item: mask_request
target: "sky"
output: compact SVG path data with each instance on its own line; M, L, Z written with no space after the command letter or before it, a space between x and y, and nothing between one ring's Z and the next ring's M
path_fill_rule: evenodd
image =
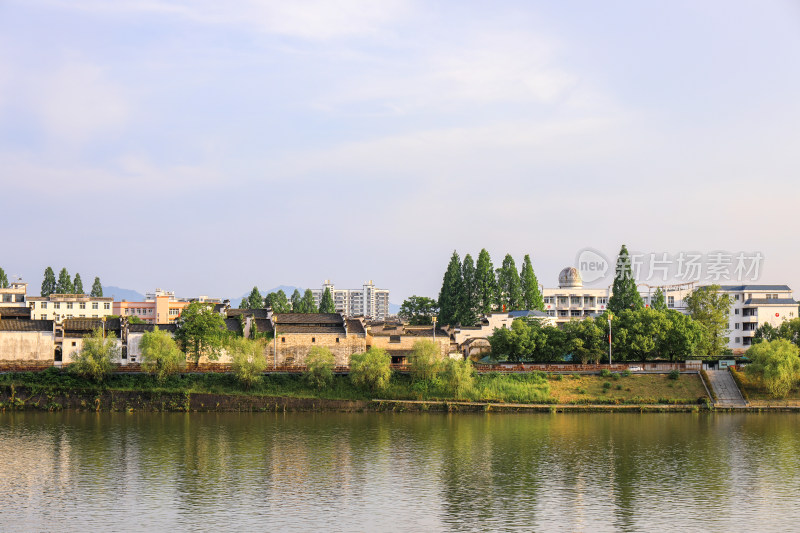
M282 284L318 288L328 278L339 288L357 288L370 278L398 303L412 294L436 297L451 253L476 255L485 247L498 267L507 252L520 264L527 253L543 286L556 286L560 268L574 265L578 252L589 247L613 259L622 244L644 253L761 253L760 282L800 286L797 210L800 204L800 6L796 1L740 1L600 2L343 0L339 1L0 0L0 219L4 227L0 268L29 282L36 294L46 266L142 292L159 287L186 296L238 297L257 285L264 290Z

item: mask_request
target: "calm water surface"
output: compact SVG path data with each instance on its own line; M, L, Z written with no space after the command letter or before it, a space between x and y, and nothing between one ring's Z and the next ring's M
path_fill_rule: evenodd
M753 531L797 529L800 516L800 417L793 414L430 414L260 414L0 413L0 531L240 530L245 531L302 530L306 531L569 530Z

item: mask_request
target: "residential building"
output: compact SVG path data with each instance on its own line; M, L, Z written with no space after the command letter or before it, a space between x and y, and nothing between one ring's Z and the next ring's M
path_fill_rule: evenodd
M447 358L451 352L451 338L447 331L431 326L414 326L395 323L372 323L367 328L367 348L378 348L386 350L391 357L393 364L404 364L408 362L408 356L412 353L415 343L421 340L433 341L437 346L442 359Z
M777 327L784 321L793 319L798 316L798 302L794 300L792 291L788 285L770 285L747 284L743 285L721 285L721 291L731 296L732 302L729 319L729 342L728 347L736 354L743 353L751 345L757 328L765 324Z
M269 362L276 366L303 365L310 349L316 346L325 347L333 353L337 366L349 365L350 355L366 351L366 332L361 320L348 318L341 314L313 313L307 314L295 313L271 314L271 322L274 339L268 348ZM277 357L274 353L277 348Z
M0 362L16 366L27 366L36 367L54 364L55 338L54 322L50 320L32 320L28 319L8 320L3 317L0 321Z
M31 318L37 320L53 320L59 325L64 319L83 318L102 318L114 314L112 309L113 297L94 297L84 294L52 294L46 297L39 297L31 296L27 297L28 304L31 310Z
M27 287L27 283L21 281L11 282L10 287L4 288L0 288L0 308L7 307L26 307Z
M183 309L189 305L190 299L178 299L173 291L165 291L159 288L153 292L146 294L144 302L130 302L125 300L113 303L113 314L126 317L136 317L148 324L169 324L174 322L180 315Z
M514 320L518 318L537 318L545 325L554 326L557 322L554 317L544 312L536 310L529 311L497 312L482 316L478 326L462 326L449 328L448 332L456 348L464 358L471 358L476 359L475 355L481 355L490 351L487 338L492 335L496 329L503 329L510 328Z
M369 320L385 320L390 315L389 308L389 290L376 288L372 280L364 283L361 289L336 289L333 283L329 280L325 280L321 289L311 289L318 307L323 294L326 288L330 290L334 303L335 311L349 317L363 317Z

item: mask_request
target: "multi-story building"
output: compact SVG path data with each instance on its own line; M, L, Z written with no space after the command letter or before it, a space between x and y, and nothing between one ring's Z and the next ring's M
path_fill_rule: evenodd
M46 297L26 297L31 311L31 319L40 320L54 320L58 325L65 319L90 318L102 318L113 314L112 308L113 298L109 297L94 297L84 294L52 294Z
M361 289L336 289L331 280L325 280L321 289L311 289L318 307L323 294L326 288L330 290L333 299L336 312L349 317L364 317L371 320L385 320L389 315L389 290L376 288L371 280L363 285Z
M174 292L157 289L154 292L146 294L144 302L130 302L125 300L113 303L113 314L121 316L130 317L134 316L149 324L168 324L174 322L180 315L183 309L190 304L190 300L176 298Z
M27 307L26 299L27 301L27 283L21 281L11 282L10 287L4 288L0 288L0 307Z
M786 285L764 285L751 284L747 285L727 285L721 286L721 290L731 296L732 302L729 319L729 346L735 354L745 351L751 344L757 328L765 324L777 327L785 320L790 320L798 316L798 302L794 300L792 290Z

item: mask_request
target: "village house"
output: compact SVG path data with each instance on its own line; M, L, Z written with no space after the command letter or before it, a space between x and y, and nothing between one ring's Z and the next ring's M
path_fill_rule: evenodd
M342 314L332 313L305 313L271 314L271 324L275 337L268 351L269 359L272 364L279 366L304 365L306 357L311 349L316 346L327 348L333 353L337 366L349 365L351 354L364 352L367 348L366 333L361 320L345 318Z
M431 326L414 326L397 323L390 323L381 322L370 324L367 329L367 348L379 348L387 351L391 357L393 364L404 364L408 362L408 357L412 352L415 344L422 340L432 341L436 344L442 359L447 358L453 350L451 348L451 337L445 330Z
M11 364L15 366L40 366L53 364L55 351L55 326L53 320L32 320L24 318L8 318L3 315L0 319L0 361L6 364Z

